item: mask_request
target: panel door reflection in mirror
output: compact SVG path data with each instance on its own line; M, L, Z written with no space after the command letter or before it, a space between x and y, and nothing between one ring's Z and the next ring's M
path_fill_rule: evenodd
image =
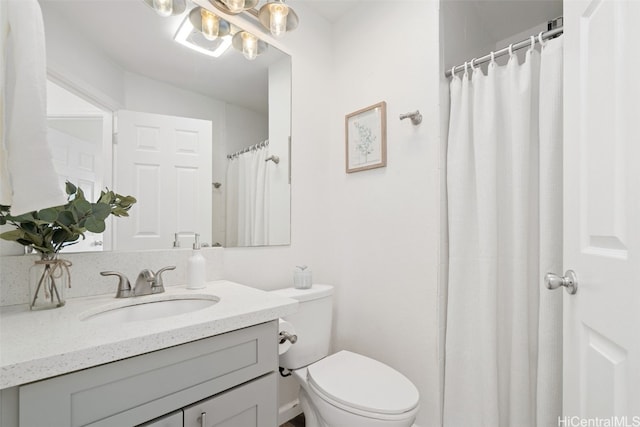
M187 48L172 39L182 25L187 25L189 8L181 15L161 18L142 1L94 0L90 2L71 0L39 0L42 8L47 40L47 63L50 80L48 109L50 131L57 144L54 156L62 181L71 175L62 167L71 152L59 144L86 143L84 147L75 147L78 184L90 191L106 186L137 196L139 203L130 211L131 219L116 222L101 236L88 236L82 245L69 247L69 252L92 250L118 250L190 248L195 233L201 234L203 243L215 246L285 245L290 243L290 175L291 57L272 46L253 61L247 61L241 53L229 48L218 59ZM258 164L255 158L249 163L251 174L234 178L241 185L259 173L263 179L262 187L245 195L228 185L228 167L241 151L268 140L267 157L274 155L281 161ZM146 118L146 122L127 128L116 119L120 110ZM111 138L111 117L113 113L115 138ZM249 236L238 240L238 234ZM124 157L128 164L119 164ZM74 94L62 95L67 90Z

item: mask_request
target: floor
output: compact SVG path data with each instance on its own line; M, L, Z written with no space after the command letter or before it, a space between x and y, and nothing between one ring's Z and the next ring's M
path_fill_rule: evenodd
M293 419L287 422L281 426L280 427L305 427L304 416L305 415L301 414L300 415Z

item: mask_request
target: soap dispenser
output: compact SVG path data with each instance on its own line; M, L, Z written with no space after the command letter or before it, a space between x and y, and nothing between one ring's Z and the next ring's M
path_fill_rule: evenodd
M195 234L195 242L193 245L193 251L188 260L187 273L187 289L200 289L205 287L205 260L201 252L201 248L199 238L199 234Z

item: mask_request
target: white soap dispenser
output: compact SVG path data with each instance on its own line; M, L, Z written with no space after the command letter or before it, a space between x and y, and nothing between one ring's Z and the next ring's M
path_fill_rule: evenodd
M195 242L193 245L193 251L188 260L187 271L187 289L201 289L205 287L205 260L201 252L201 248L199 238L199 234L195 234Z

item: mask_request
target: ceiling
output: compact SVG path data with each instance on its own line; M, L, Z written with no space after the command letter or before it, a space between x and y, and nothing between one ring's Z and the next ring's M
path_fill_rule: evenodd
M344 0L340 1L334 0L297 0L297 3L301 3L307 6L319 15L322 16L330 22L334 23L339 20L339 18L357 7L357 6L368 0Z
M268 81L267 70L270 63L285 57L284 53L272 47L253 61L247 61L241 53L231 48L219 58L210 57L191 50L175 42L173 38L178 28L193 5L188 1L188 9L183 15L162 18L141 0L39 0L45 19L45 29L54 22L61 23L80 35L124 69L178 87L261 112L266 112L268 107Z

